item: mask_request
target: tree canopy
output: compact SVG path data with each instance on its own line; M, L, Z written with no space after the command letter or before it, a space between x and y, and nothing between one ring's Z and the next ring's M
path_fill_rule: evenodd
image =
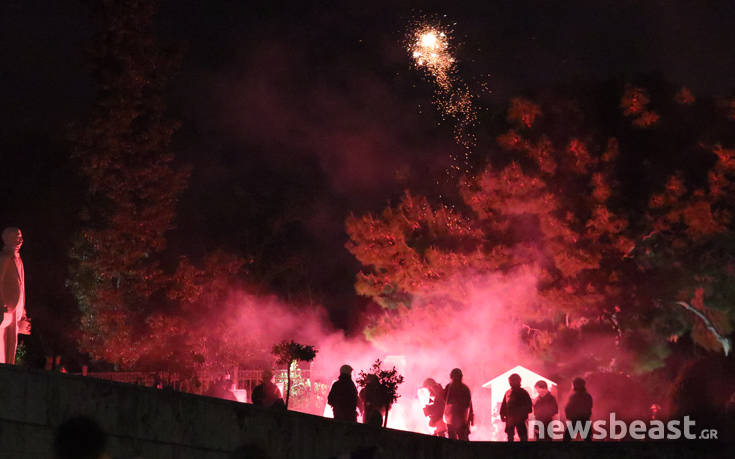
M466 302L461 278L491 274L533 273L538 294L528 301L508 302L503 313L517 328L519 337L536 357L561 359L560 353L591 336L609 340L611 350L623 348L637 356L631 361L616 360L614 351L597 354L597 365L637 372L659 367L670 351L669 343L687 335L703 349L721 352L735 317L732 286L735 273L732 212L735 154L730 116L723 101L699 100L686 88L673 89L659 82L648 82L653 89L631 84L596 89L590 99L583 91L541 93L535 98L513 98L496 135L497 146L481 159L477 172L464 175L458 183L455 202L406 192L401 200L378 214L353 215L347 219L348 249L364 265L355 282L356 290L392 312L379 318L377 327L389 332L391 317L399 316L406 307L441 308Z

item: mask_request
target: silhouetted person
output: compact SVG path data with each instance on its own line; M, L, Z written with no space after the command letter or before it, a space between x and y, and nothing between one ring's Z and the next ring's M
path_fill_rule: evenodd
M449 439L468 440L469 438L470 426L474 421L470 389L462 382L463 373L459 368L454 368L450 374L451 381L446 387L444 393L445 406L444 413L444 420L447 426Z
M585 380L577 376L573 381L573 393L570 397L565 407L565 413L567 420L573 423L580 422L584 423L590 420L593 403L592 397L587 393ZM564 438L565 441L571 441L571 435L568 429L565 429ZM588 435L585 440L591 440L593 435Z
M362 408L363 423L377 427L381 427L383 423L383 418L387 405L385 390L380 384L377 375L368 373L365 387L359 392L359 396Z
M262 374L262 382L253 389L252 397L252 403L257 406L266 407L285 407L280 390L277 385L272 382L273 373L269 370L264 370Z
M333 383L328 398L328 404L332 407L335 420L356 422L357 416L358 393L355 385L351 378L352 368L348 365L343 365L340 369L340 374L338 380Z
M528 438L526 422L529 414L532 410L532 402L530 396L526 390L521 387L521 379L520 375L513 373L509 378L510 389L506 392L501 405L500 412L501 419L505 422L506 426L505 431L509 442L513 442L515 433L517 431L520 441L525 442Z
M365 387L359 392L358 409L362 411L363 419L364 423L376 426L380 426L387 411L390 404L388 394L385 387L380 384L377 374L368 374L366 378L367 379Z
M105 434L97 423L90 418L83 416L79 416L67 420L58 426L56 430L53 447L55 459L99 459L108 458L105 452L107 439Z
M429 426L435 428L434 435L436 436L445 437L447 432L447 427L443 419L444 409L445 409L444 394L444 390L441 385L432 378L428 378L424 382L422 387L428 389L430 397L430 401L423 409L424 415L429 418Z
M547 384L545 381L541 380L534 385L539 395L533 403L533 410L534 418L544 424L544 430L543 439L542 439L537 425L535 429L535 436L537 440L551 441L552 439L548 432L548 426L558 412L558 407L557 402L553 395L549 392Z

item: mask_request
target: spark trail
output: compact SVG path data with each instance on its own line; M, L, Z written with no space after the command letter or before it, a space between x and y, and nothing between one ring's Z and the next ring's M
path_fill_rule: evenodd
M457 143L463 147L467 155L476 144L476 137L474 131L477 121L477 114L472 94L467 86L456 74L456 58L452 55L451 38L451 30L425 23L415 26L409 34L407 51L413 60L414 67L422 72L435 86L434 103L444 120L452 120L454 138Z

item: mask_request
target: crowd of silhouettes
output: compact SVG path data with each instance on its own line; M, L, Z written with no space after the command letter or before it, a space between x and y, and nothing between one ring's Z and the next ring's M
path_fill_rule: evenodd
M509 378L509 388L504 394L500 408L500 417L504 424L508 442L514 442L516 437L523 442L528 441L528 420L530 413L543 427L535 426L534 435L537 441L550 441L549 426L558 414L559 410L556 398L552 395L546 382L540 379L534 386L537 393L536 399L532 399L529 393L521 387L522 381L520 375L513 373ZM471 426L474 422L474 417L470 389L462 383L462 371L456 367L450 374L451 382L444 388L432 378L427 378L421 386L429 391L429 402L423 407L424 414L428 419L428 425L434 429L434 435L453 439L468 440ZM568 421L585 423L590 420L593 401L591 395L587 393L584 378L575 378L573 382L574 391L565 406L565 414ZM565 429L563 438L566 442L572 439L569 431ZM591 440L591 436L587 436L585 440Z
M537 395L535 401L522 386L521 376L514 373L508 379L510 388L504 393L499 412L509 442L515 441L516 437L522 442L528 441L528 419L531 414L544 426L535 425L533 434L537 441L552 441L549 426L559 414L559 407L546 382L541 379L534 384ZM474 415L471 392L468 386L463 383L463 373L458 367L450 371L450 382L444 387L432 378L426 379L422 386L429 392L429 402L422 408L434 435L457 440L469 440L470 427L474 425ZM332 409L334 420L357 423L359 417L364 424L379 427L383 425L391 403L376 374L367 374L364 387L359 392L352 378L353 367L346 364L340 367L338 378L331 387L327 400ZM590 421L593 401L591 395L587 393L584 379L576 377L573 381L573 392L564 408L566 419L573 423ZM273 381L273 372L267 369L262 372L261 382L252 390L251 400L254 405L265 408L286 409L280 389ZM205 395L232 400L236 400L231 390L231 380L220 378L212 384ZM572 439L569 430L565 428L563 438L566 442ZM591 440L591 434L584 439ZM732 402L735 408L735 395Z
M534 384L537 396L534 400L522 386L521 376L514 373L508 377L509 389L504 393L499 412L501 419L504 423L508 442L514 442L516 437L523 443L529 439L527 426L529 415L533 414L536 421L533 434L537 441L552 441L549 426L559 414L559 407L546 382L541 379ZM434 427L434 435L455 440L469 440L470 428L474 423L474 416L471 391L463 382L463 373L458 367L450 372L450 382L444 387L432 378L427 378L421 386L428 391L429 399L423 410L430 427ZM364 388L358 392L352 377L352 367L344 364L340 369L338 378L333 384L328 396L328 403L332 408L335 421L357 422L359 411L363 423L376 427L382 426L389 404L377 374L366 375ZM107 440L106 435L95 421L87 417L81 416L68 419L56 429L54 441L54 458L59 459L110 459L105 451ZM590 422L594 400L586 389L585 380L578 377L573 380L573 391L564 407L564 413L568 422L575 424ZM273 374L269 369L262 372L262 381L253 389L252 404L265 408L285 408L279 387L272 382ZM257 444L246 444L231 453L230 457L268 459L268 453ZM336 458L377 458L381 455L379 447L368 447L341 455ZM213 383L207 395L223 398L230 398L224 392L230 392L231 381L222 378ZM735 393L726 406L730 413L735 412ZM573 439L569 429L564 429L563 440L568 441ZM587 435L584 440L592 440L591 435Z
M430 425L435 428L435 435L461 440L469 440L470 426L475 422L470 389L462 381L463 373L456 367L450 374L451 381L444 390L434 379L427 379L424 384L431 394L431 401L424 409L424 413L430 420ZM358 395L355 385L351 378L352 368L348 365L342 365L339 378L332 386L327 400L332 409L336 420L356 422L358 408L362 415L363 423L375 426L381 426L390 403L375 373L366 376L367 383Z
M459 440L469 440L470 428L475 422L470 388L462 382L463 376L461 369L456 368L450 371L450 382L444 387L432 378L426 379L422 385L429 393L429 402L423 409L434 435ZM528 441L528 419L530 414L543 425L544 433L535 425L534 437L540 441L552 440L547 426L560 414L557 401L545 381L539 379L534 386L538 395L534 401L523 387L520 375L514 373L508 378L510 388L504 394L500 408L500 418L504 422L507 441L514 442L516 437L522 442ZM364 424L380 427L383 423L390 404L377 376L373 374L366 375L366 384L359 392L352 378L353 367L346 364L340 367L339 376L330 389L327 400L332 409L334 420L356 422L360 416ZM587 392L584 378L575 378L573 382L573 392L565 406L564 412L567 420L573 423L590 421L593 399ZM262 381L253 390L251 400L254 405L267 408L286 408L280 390L272 381L273 373L266 369L262 375ZM235 399L225 394L229 381L224 380L213 383L210 395L222 398ZM566 442L572 439L569 431L565 429L563 438ZM589 434L585 440L592 440Z
M474 423L474 416L471 392L468 386L463 383L463 373L458 367L450 372L450 382L444 387L432 378L426 379L422 386L428 391L430 398L423 410L436 436L459 440L469 440L470 428ZM363 423L380 428L390 405L377 375L366 374L365 385L359 393L352 379L352 367L344 364L328 395L328 404L332 407L335 421L357 422L359 412L362 416ZM509 378L510 387L504 394L500 409L500 414L509 443L514 441L516 434L521 441L528 441L527 423L529 415L533 413L535 419L547 427L559 412L558 406L545 381L539 381L534 385L538 396L533 401L528 392L521 387L521 376L513 373ZM57 427L54 443L55 458L100 459L110 458L105 452L107 440L106 435L95 421L86 417L74 417ZM592 399L582 378L575 378L573 382L574 391L569 398L564 410L567 420L574 422L590 421L592 406ZM273 383L273 374L269 369L262 372L262 380L252 391L252 401L254 405L265 408L286 408L278 385ZM246 444L232 453L232 458L268 458L267 453L258 445ZM207 395L231 399L231 381L223 377L213 383ZM368 448L338 457L357 457L374 458L380 455L377 448ZM537 425L535 433L536 439L549 439L548 435L541 435ZM564 440L571 440L570 432L564 431ZM732 402L735 407L735 395Z
M426 379L422 385L429 393L429 400L422 410L428 419L429 426L434 428L434 435L459 440L469 440L470 428L474 423L474 415L471 392L468 386L462 382L463 376L461 369L455 368L450 373L450 382L443 389L440 383L431 378ZM534 401L528 392L521 386L522 382L520 375L513 373L509 378L510 387L504 394L500 408L500 417L504 424L508 442L513 442L516 437L523 442L528 441L528 419L530 414L545 427L542 433L537 425L533 436L538 440L551 440L548 427L558 414L559 410L556 398L552 395L546 382L540 379L534 386L538 395ZM362 416L362 422L369 425L381 426L388 407L377 376L373 374L367 375L365 387L358 393L356 386L352 379L352 366L342 365L338 380L333 383L328 398L328 403L332 408L335 420L356 422L358 418L358 410ZM573 423L590 421L593 399L587 392L584 378L575 378L573 382L574 391L565 407L566 418ZM569 431L564 430L564 440L572 440Z
M533 413L535 420L540 422L544 431L542 432L538 425L535 426L534 437L539 441L548 441L553 439L549 434L549 425L559 412L556 398L551 394L545 381L539 380L534 386L538 395L533 401L527 391L521 387L521 376L513 373L509 378L510 389L505 393L501 404L500 413L501 419L506 425L505 431L508 442L514 442L516 433L521 442L528 441L527 423L529 414ZM573 380L574 393L570 396L565 408L565 417L573 424L580 422L584 424L590 420L593 402L591 395L587 393L584 379L578 377ZM572 440L569 429L565 429L563 438L566 442ZM592 436L588 434L584 440L591 440Z

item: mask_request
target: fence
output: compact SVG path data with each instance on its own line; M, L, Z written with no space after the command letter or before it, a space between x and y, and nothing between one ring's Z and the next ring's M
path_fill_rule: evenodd
M219 372L198 372L194 378L185 376L175 372L159 371L131 372L89 372L85 375L95 378L150 387L165 388L170 388L177 391L198 394L205 394L214 382L224 375ZM291 396L289 407L294 410L321 415L324 409L328 387L324 384L311 380L311 368L304 368L292 367L292 377ZM261 382L263 369L244 369L234 368L230 373L230 377L233 383L233 390L245 391L249 401L254 387ZM280 387L285 399L286 394L287 376L286 368L274 370L276 384Z

